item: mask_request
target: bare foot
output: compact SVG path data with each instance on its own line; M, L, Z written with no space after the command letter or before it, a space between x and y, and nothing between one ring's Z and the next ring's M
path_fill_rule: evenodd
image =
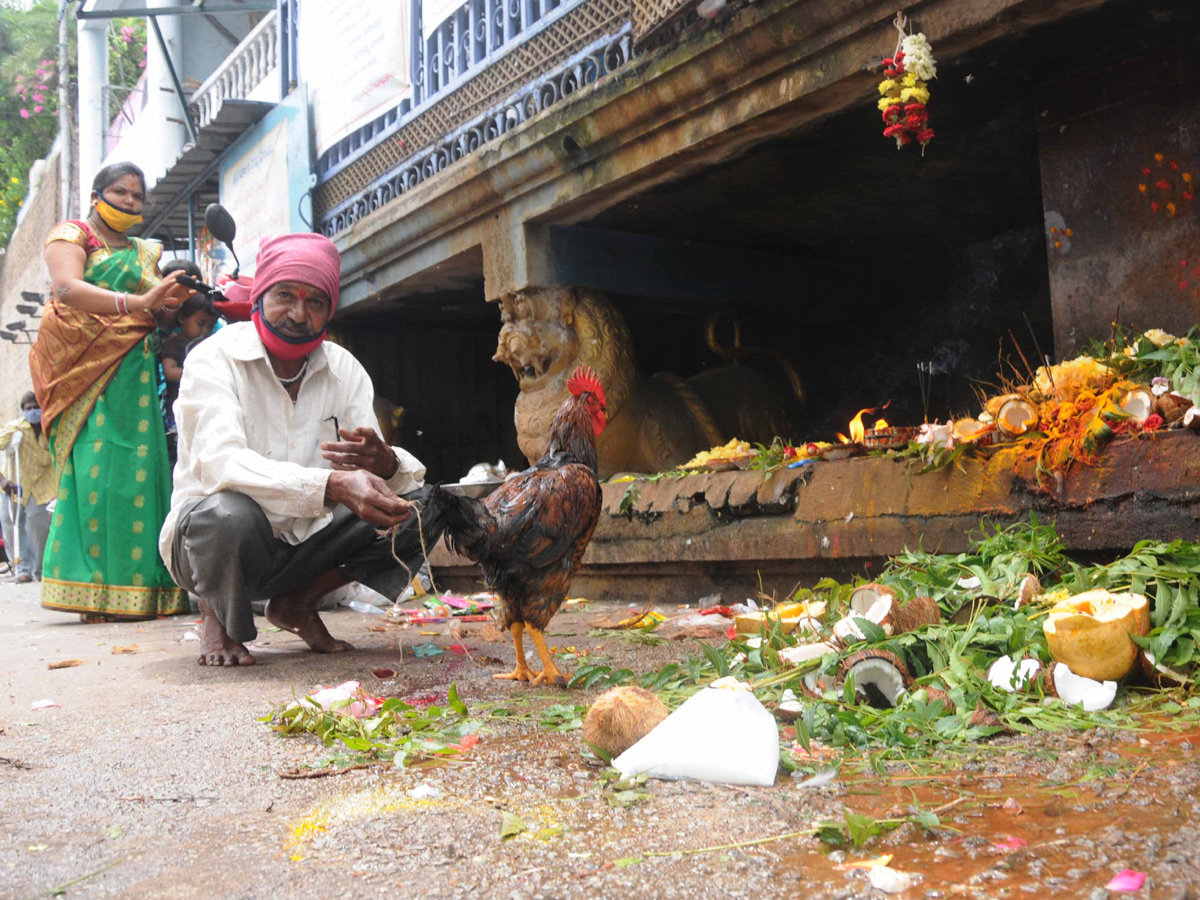
M199 666L243 666L255 664L255 659L243 644L233 641L204 599L200 599L198 603L201 614L202 628L202 653L198 659Z
M330 633L322 621L313 604L285 597L268 601L265 614L269 622L284 630L297 634L316 652L333 653L352 650L353 646L348 642L336 639Z

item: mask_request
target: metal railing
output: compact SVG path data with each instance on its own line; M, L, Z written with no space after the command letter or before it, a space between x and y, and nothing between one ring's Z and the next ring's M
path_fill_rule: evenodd
M214 119L226 99L244 99L262 82L274 73L278 66L279 43L276 12L269 12L249 33L191 96L191 106L197 126L202 128Z
M622 65L632 54L627 0L468 0L425 35L422 0L411 0L411 98L346 137L320 156L317 165L318 230L331 235L347 227L359 218L551 104Z

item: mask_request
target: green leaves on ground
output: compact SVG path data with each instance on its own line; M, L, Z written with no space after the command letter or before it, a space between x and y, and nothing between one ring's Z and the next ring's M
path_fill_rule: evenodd
M479 730L483 723L469 717L467 707L459 698L456 686L452 684L449 690L447 707L432 705L422 709L395 698L386 699L374 716L358 718L349 712L357 701L348 700L335 702L326 710L306 698L279 706L259 720L281 734L312 733L328 747L338 745L376 759L391 760L399 767L419 758L453 755L461 752L463 739Z

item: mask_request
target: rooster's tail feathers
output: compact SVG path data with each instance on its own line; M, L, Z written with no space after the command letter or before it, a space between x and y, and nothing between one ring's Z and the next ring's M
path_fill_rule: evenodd
M433 485L423 511L423 518L428 522L430 516L443 527L446 544L454 551L475 561L479 561L486 556L489 532L487 524L491 519L491 515L480 501L448 492L438 485Z

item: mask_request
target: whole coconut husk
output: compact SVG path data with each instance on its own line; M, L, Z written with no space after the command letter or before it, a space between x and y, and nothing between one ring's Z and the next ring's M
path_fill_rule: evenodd
M940 624L942 620L941 610L936 601L929 597L917 597L907 602L894 613L894 633L901 633L914 631L926 625L933 625Z
M1003 724L997 716L980 701L977 705L968 723L969 727L991 727L1004 728Z
M587 742L615 758L639 741L669 715L669 710L652 692L637 686L618 686L601 695L589 708L583 723L583 735Z
M1163 419L1165 424L1171 425L1182 420L1185 414L1192 404L1189 398L1174 392L1168 392L1156 398L1154 406L1155 410Z
M948 693L943 690L931 687L923 688L927 696L929 702L941 701L943 705L943 713L947 715L953 714L958 710Z

